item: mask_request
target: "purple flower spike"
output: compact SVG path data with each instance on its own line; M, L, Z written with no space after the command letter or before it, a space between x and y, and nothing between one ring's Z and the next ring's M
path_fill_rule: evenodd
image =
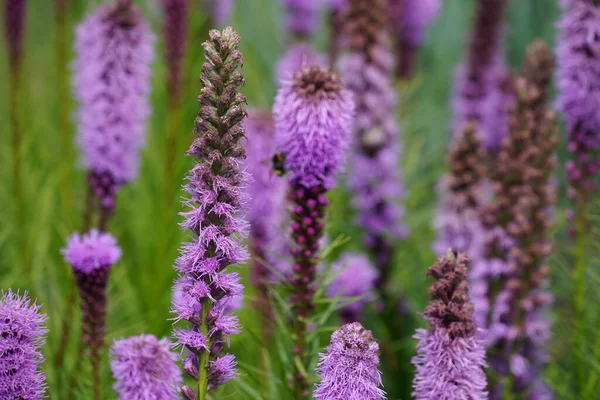
M38 367L44 360L42 349L45 342L45 336L47 332L45 325L47 318L45 314L40 313L40 306L31 300L26 291L22 296L9 290L3 293L0 302L0 399L12 399L35 400L45 398L45 377Z
M300 363L305 364L305 337L308 312L314 308L313 299L315 277L319 249L324 227L323 219L328 202L325 196L326 191L333 186L335 174L341 169L347 150L353 114L353 104L350 92L343 88L336 75L329 70L313 66L295 75L292 81L284 82L277 95L273 109L275 123L277 148L284 155L290 186L290 199L292 203L292 248L291 253L294 258L292 285L294 290L291 299L296 322L295 331L295 352L300 356ZM303 374L298 370L295 375L294 388L297 397L308 395L308 387Z
M113 387L118 394L120 400L178 400L178 388L182 382L181 370L176 366L177 355L170 351L171 343L165 338L159 340L153 335L143 334L124 339L116 340L111 347L111 357L110 366L116 382Z
M212 390L232 376L233 371L211 368L219 359L221 351L228 342L228 336L239 333L240 329L237 318L227 313L227 306L232 299L240 295L243 289L237 273L223 271L226 267L245 262L248 258L247 250L243 243L248 225L242 216L247 200L245 187L248 177L241 165L246 155L241 142L245 135L243 123L246 113L242 107L247 101L238 90L244 83L243 75L237 70L243 65L243 57L238 48L240 38L231 27L222 31L210 30L208 40L203 45L206 60L202 67L201 81L203 86L199 99L200 109L195 122L195 132L197 136L187 153L196 163L188 174L185 189L190 196L183 204L190 209L182 214L185 218L181 226L190 233L192 241L182 245L175 267L179 275L174 287L173 306L176 321L187 321L186 327L173 330L177 345L188 350L189 354L184 362L184 371L198 381L198 399L204 400L208 390ZM196 395L192 389L185 387L180 390L187 399L196 399Z
M83 340L88 348L94 374L94 393L99 389L99 368L100 356L104 343L106 324L106 289L108 282L108 276L112 265L117 262L121 255L121 251L117 245L116 241L111 235L94 230L82 236L76 233L68 240L67 245L61 252L66 260L72 267L75 274L80 296L80 305L82 312L82 322Z
M324 56L314 51L308 43L299 42L290 45L287 49L282 57L277 64L277 80L279 84L285 81L292 80L295 74L302 71L302 68L309 67L314 65L323 67L327 64Z
M431 300L423 314L428 321L429 329L418 329L415 338L419 340L417 347L417 356L412 359L416 368L413 397L417 400L453 400L460 399L485 400L489 397L485 390L487 383L483 368L487 367L485 359L485 349L475 336L476 329L473 319L473 307L469 300L467 277L467 257L462 253L456 255L449 251L447 255L439 259L428 271L428 276L435 278L436 282L430 288Z
M164 21L165 59L167 66L167 86L171 103L172 105L179 100L181 93L181 76L186 44L188 9L189 0L162 0L162 4L164 11Z
M379 290L383 290L386 284L391 262L393 249L392 242L405 237L408 233L402 222L403 210L399 203L404 194L402 183L399 173L399 160L401 149L399 138L399 130L395 120L396 97L393 85L393 76L394 57L391 51L387 28L387 2L380 0L350 0L344 23L347 37L347 54L343 55L339 62L343 80L348 88L353 92L356 105L356 120L354 126L353 142L347 178L348 186L352 193L352 204L356 211L356 223L364 232L364 241L380 273L380 278L377 285Z
M99 201L102 209L113 210L116 191L119 186L134 179L137 175L139 152L143 142L146 120L150 111L148 103L150 66L153 56L153 36L138 9L125 2L103 6L84 20L78 27L75 34L74 90L80 106L77 118L78 130L77 143L82 153L82 163L90 172L90 184L93 194Z
M372 266L368 258L364 255L356 253L346 253L332 266L332 272L335 277L327 288L326 292L329 297L334 298L338 296L345 297L360 297L358 299L340 309L340 315L344 323L350 323L359 321L362 308L369 299L379 274L377 270Z
M212 19L211 23L215 26L221 26L228 23L231 18L232 13L235 5L235 0L200 0L202 10L206 10Z
M565 164L570 187L568 193L579 214L585 209L595 188L594 178L600 167L600 118L598 114L600 86L598 78L600 71L600 47L597 38L600 34L600 6L590 1L570 1L563 4L562 16L558 24L556 82L559 94L557 100L557 105L565 117L568 134L568 149L573 157ZM585 218L585 215L577 215L578 218Z
M5 36L9 57L11 70L17 68L21 58L23 37L23 33L25 21L26 1L24 0L4 0L4 22Z
M291 37L298 39L305 39L311 36L317 28L319 13L319 0L282 0L283 6L285 10L285 26Z
M508 73L503 59L502 34L503 21L507 0L479 0L477 4L474 21L474 25L467 51L465 63L457 68L453 98L454 120L453 131L458 132L468 121L475 121L482 136L483 143L488 151L495 151L503 138L507 136L507 106L511 99L504 87Z
M389 0L389 12L394 25L394 29L398 48L399 61L397 75L402 78L406 78L411 76L413 72L414 54L418 48L422 45L427 27L432 23L439 13L442 7L441 0Z
M317 385L313 395L315 400L380 400L385 398L385 392L380 388L382 385L381 374L378 369L379 363L379 347L371 332L364 329L360 323L356 322L343 326L332 334L330 343L325 354L320 354L320 359L317 369L317 373L321 380Z

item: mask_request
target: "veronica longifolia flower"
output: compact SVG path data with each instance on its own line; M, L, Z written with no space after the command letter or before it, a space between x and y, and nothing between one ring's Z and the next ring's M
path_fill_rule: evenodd
M45 397L45 377L38 367L45 360L41 350L45 342L45 335L47 331L45 324L47 317L40 312L40 306L31 301L26 292L23 296L10 290L3 292L0 301L0 399L11 399L37 400Z
M146 120L150 112L148 101L149 90L150 66L153 56L153 36L138 9L125 2L103 5L82 22L75 31L74 91L80 106L77 116L78 133L77 143L82 153L82 163L89 171L90 184L94 194L104 209L113 209L116 192L119 186L135 178L137 174L139 151L143 143Z
M165 338L159 340L153 335L143 334L124 339L116 340L111 347L111 357L110 366L115 380L114 389L118 394L120 400L179 400L178 389L182 382L181 371L174 362L178 359L176 354L170 351L171 343Z
M225 305L243 290L237 273L224 271L225 267L245 262L248 258L248 252L242 242L247 231L247 224L242 215L246 200L245 186L248 174L240 167L246 153L241 142L244 136L243 121L247 114L242 107L247 99L237 90L244 84L244 78L238 70L243 64L243 56L238 50L240 38L231 27L222 31L210 30L208 41L203 44L206 60L202 68L201 80L203 87L199 97L200 109L195 122L196 138L188 151L188 155L195 158L196 163L188 174L185 188L190 198L183 203L190 209L181 214L186 218L181 227L190 232L193 241L182 244L181 253L176 262L176 269L179 274L174 290L181 294L174 297L173 308L177 320L188 321L187 327L174 329L174 334L178 345L190 351L184 363L184 371L195 379L205 379L198 383L200 398L204 399L206 392L235 376L234 361L232 357L226 358L227 362L221 361L220 355L229 335L239 333L238 319L228 313ZM187 399L196 399L196 393L187 386L181 389Z
M385 398L385 394L381 388L382 384L381 375L378 369L379 363L379 347L371 332L364 329L360 323L356 322L343 326L332 334L330 343L325 354L320 354L320 359L317 369L317 373L321 380L317 385L313 395L315 400L380 400Z
M485 389L487 385L486 377L483 369L486 365L485 358L485 349L475 336L476 329L473 319L473 307L469 299L467 277L467 258L462 252L455 256L450 250L447 255L439 259L428 271L428 276L435 278L436 282L430 288L431 299L423 314L428 321L429 329L418 329L415 338L419 340L417 347L417 356L412 360L416 367L413 396L418 400L452 400L461 399L484 400L488 398Z

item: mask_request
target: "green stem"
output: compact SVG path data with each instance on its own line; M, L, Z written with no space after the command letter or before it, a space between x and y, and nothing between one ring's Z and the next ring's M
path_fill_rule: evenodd
M199 363L198 368L199 376L198 381L197 400L206 400L208 385L208 367L210 356L210 343L208 337L208 331L207 316L213 304L211 300L206 299L201 302L201 307L202 311L201 316L200 332L206 337L208 350L202 351L199 357Z
M586 286L585 279L587 266L586 245L588 231L587 226L587 203L583 195L580 195L576 201L575 240L575 267L573 271L573 291L575 318L573 341L573 346L575 350L573 353L576 357L574 370L578 389L582 390L585 388L587 380L586 375L586 362L582 359L581 354L585 354L583 347L585 343L585 328ZM576 351L578 347L580 351Z

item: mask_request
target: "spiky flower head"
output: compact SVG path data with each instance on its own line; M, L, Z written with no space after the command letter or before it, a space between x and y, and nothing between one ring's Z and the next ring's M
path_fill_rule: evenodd
M170 97L170 99L173 103L179 99L181 90L181 77L186 44L188 9L189 0L162 0L162 4L164 11L164 26L163 24L165 47L165 59L167 66L167 87Z
M308 38L313 34L318 24L319 10L320 0L282 0L283 6L285 10L285 27L290 36L297 38Z
M285 154L290 181L297 182L307 188L322 185L326 188L331 188L334 184L335 174L341 170L348 147L354 107L351 93L343 87L336 75L329 70L316 66L304 67L291 81L284 82L277 94L273 108L275 123L277 148Z
M303 68L315 65L322 67L326 65L325 57L321 54L314 51L309 44L300 42L289 45L282 57L278 62L276 68L277 83L293 79L295 74L301 72Z
M75 232L67 241L67 246L61 252L68 263L76 270L86 274L90 274L97 269L113 265L121 258L121 251L115 238L109 234L101 232L95 229L93 229L86 234L81 235Z
M332 272L335 277L329 285L326 290L327 295L333 298L338 296L345 297L358 297L358 299L340 309L340 313L343 320L347 323L356 322L359 320L362 309L371 296L376 281L379 275L378 271L373 266L366 255L355 253L345 253L332 267Z
M240 329L236 318L227 312L225 305L232 298L240 294L243 288L236 273L223 271L227 266L243 263L249 257L243 242L247 229L247 223L242 216L247 201L244 187L248 178L241 165L246 154L241 142L244 137L243 121L246 116L243 106L247 100L238 90L244 83L243 75L237 70L243 65L243 57L238 48L240 38L230 26L222 31L213 30L209 31L209 40L203 44L206 60L202 67L201 81L203 86L199 99L200 109L194 125L196 137L187 154L195 159L196 163L188 174L185 189L190 196L183 204L190 209L182 214L185 218L180 226L191 233L191 241L183 244L175 267L179 274L174 290L180 292L180 296L174 296L173 310L176 314L175 320L188 322L187 326L173 330L177 345L190 351L184 363L184 371L197 380L201 368L207 368L207 363L199 365L200 359L215 361L226 344L229 335L239 333ZM233 375L227 374L211 382L220 384ZM182 389L186 398L195 398L192 389ZM201 384L214 388L208 381Z
M594 178L600 167L600 116L598 115L600 84L597 78L600 73L600 45L597 38L600 37L600 5L591 1L564 1L562 9L562 15L558 24L556 85L558 89L557 106L565 117L568 134L568 149L573 156L566 164L568 178L570 186L569 197L583 207L589 200L590 194L595 189Z
M4 30L11 68L16 68L19 62L21 57L23 37L23 33L25 21L26 0L4 0Z
M40 313L40 306L31 300L26 291L22 296L10 290L3 292L0 301L0 399L11 399L36 400L45 398L45 377L38 367L45 360L41 350L45 342L45 335L47 331L45 324L47 318L45 314Z
M178 356L170 351L171 343L165 338L158 340L154 335L142 334L142 335L116 340L113 344L110 351L111 357L110 365L113 376L116 380L114 388L121 400L178 400L178 388L182 382L181 370L175 364Z
M382 385L381 374L378 369L379 363L379 345L373 337L371 331L365 330L360 323L356 322L343 326L332 334L326 353L320 354L320 359L317 369L317 373L321 380L316 386L313 397L317 400L380 400L385 398L385 392L380 388Z
M428 275L436 280L429 289L431 299L423 314L428 322L428 329L418 329L415 338L419 340L417 347L417 356L412 360L416 367L413 396L418 400L427 400L436 399L447 400L464 399L483 400L488 398L485 389L487 385L486 377L483 369L486 365L484 348L475 337L476 328L473 319L473 307L469 299L467 277L467 266L468 260L464 253L454 254L449 250L447 255L439 259L428 271Z
M77 117L78 132L77 143L82 153L82 164L97 177L96 195L107 202L112 199L114 187L134 179L137 175L139 151L143 143L146 121L150 111L148 100L149 90L150 66L153 56L153 36L138 9L127 2L104 5L88 16L77 28L75 34L74 89L80 108Z

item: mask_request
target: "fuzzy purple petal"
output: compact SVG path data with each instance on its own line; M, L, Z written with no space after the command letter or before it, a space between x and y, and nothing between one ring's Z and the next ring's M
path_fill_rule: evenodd
M115 238L109 234L101 232L93 228L88 234L81 235L75 232L68 240L67 245L61 252L65 259L74 269L87 274L99 268L113 265L121 258L121 251Z

